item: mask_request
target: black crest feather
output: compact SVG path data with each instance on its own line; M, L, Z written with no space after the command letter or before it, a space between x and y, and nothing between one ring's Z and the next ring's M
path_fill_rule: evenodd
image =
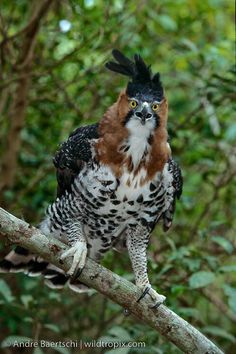
M151 81L152 78L150 66L148 68L140 55L136 54L135 55L134 57L136 70L136 75L134 78L135 81L137 81L145 83L146 82Z
M110 61L105 64L106 68L107 68L112 71L119 73L126 76L132 77L136 74L135 73L134 63L123 55L120 51L114 49L112 52L114 58L117 62Z
M134 91L135 88L139 90L141 89L140 85L146 87L144 88L148 89L154 92L152 93L158 94L159 98L161 99L163 95L163 90L162 85L160 79L160 73L152 74L151 67L146 65L142 58L139 54L135 54L133 61L128 58L122 54L119 50L115 49L111 52L113 56L116 61L110 61L105 64L106 68L117 73L130 77L132 80L128 85L128 89Z

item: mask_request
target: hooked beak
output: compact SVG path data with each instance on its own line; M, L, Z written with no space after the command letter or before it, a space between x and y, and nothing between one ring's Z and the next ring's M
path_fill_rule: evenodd
M145 125L146 121L152 118L153 116L146 108L145 106L142 110L143 111L136 112L135 114L136 116L140 121L142 125Z
M143 116L140 120L141 124L144 125L145 125L146 121L146 118L144 117Z

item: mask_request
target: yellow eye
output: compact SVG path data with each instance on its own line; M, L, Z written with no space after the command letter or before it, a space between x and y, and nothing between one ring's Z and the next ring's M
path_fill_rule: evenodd
M131 108L135 108L137 106L137 102L135 100L131 100L129 103L129 104Z
M155 111L159 108L159 105L157 104L153 104L152 106L152 110Z

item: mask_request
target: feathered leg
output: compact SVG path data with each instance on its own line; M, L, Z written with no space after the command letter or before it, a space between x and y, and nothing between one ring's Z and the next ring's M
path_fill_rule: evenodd
M146 251L149 240L149 232L146 228L141 226L137 227L130 226L127 231L127 246L132 265L133 270L134 272L136 285L142 290L142 294L138 300L138 303L144 296L148 296L151 302L151 307L157 307L165 301L166 297L157 293L151 286L149 282L147 270L147 255Z
M60 256L61 260L63 260L69 257L73 257L72 265L68 272L67 273L69 276L74 277L79 274L82 270L85 264L87 253L87 243L83 233L82 226L80 222L79 221L75 221L74 223L67 224L66 227L66 236L68 240L68 243L71 247Z

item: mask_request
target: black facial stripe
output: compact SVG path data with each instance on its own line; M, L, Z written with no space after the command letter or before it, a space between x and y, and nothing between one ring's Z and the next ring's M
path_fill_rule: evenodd
M148 144L151 145L152 145L153 141L153 135L150 135L148 138Z
M133 111L131 109L126 116L123 122L124 125L126 125L132 116L133 115Z
M155 129L159 127L160 125L160 118L158 114L156 113L153 114L155 121Z

